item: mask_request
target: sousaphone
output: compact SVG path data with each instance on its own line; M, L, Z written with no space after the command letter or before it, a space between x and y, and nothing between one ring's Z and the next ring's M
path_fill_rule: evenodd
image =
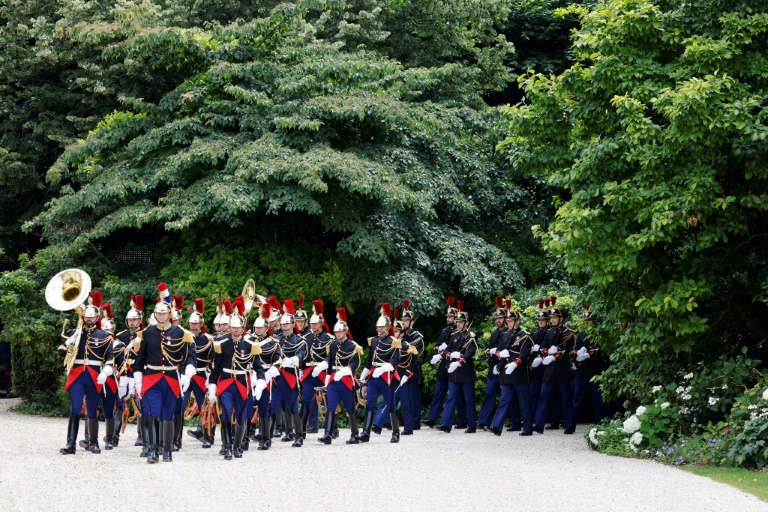
M74 338L74 343L67 345L67 354L63 363L68 372L73 366L82 332L83 322L83 311L82 306L88 298L92 287L91 277L82 270L73 268L62 271L55 275L47 284L45 294L47 303L54 309L60 311L67 311L76 310L78 317L78 322L74 333L70 337L64 336L67 320L65 320L62 329L62 337L66 339Z
M259 306L268 300L255 292L255 283L253 279L250 279L246 281L241 294L244 298L245 311L243 312L243 316L247 319L255 303L258 307Z

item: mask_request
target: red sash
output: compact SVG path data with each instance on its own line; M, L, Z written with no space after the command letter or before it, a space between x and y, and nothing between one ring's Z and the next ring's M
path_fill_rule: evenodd
M297 384L298 380L296 376L293 372L289 372L281 368L280 367L280 371L283 377L286 381L290 388L291 389L295 389Z
M146 395L147 391L163 379L164 379L176 397L180 396L180 386L179 381L161 373L157 373L150 375L144 376L142 380L142 397Z
M194 375L192 378L192 382L194 382L201 390L205 391L206 389L206 378L202 376L198 375Z
M69 391L70 387L85 370L87 366L82 365L77 367L73 367L68 376L65 385L65 390ZM101 393L102 389L102 385L97 383L98 373L88 366L89 374L93 381L98 393Z

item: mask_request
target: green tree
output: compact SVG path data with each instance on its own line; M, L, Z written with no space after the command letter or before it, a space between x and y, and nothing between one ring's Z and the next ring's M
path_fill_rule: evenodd
M617 363L603 379L611 392L631 395L689 363L735 353L745 342L757 353L768 333L766 302L768 231L767 218L766 113L768 29L768 5L758 1L685 3L673 1L615 0L603 2L582 18L582 27L572 38L576 64L557 77L530 73L520 79L526 95L524 103L503 109L509 123L510 136L499 148L516 168L545 175L552 185L563 190L555 221L548 227L535 230L546 248L573 274L588 273L594 301L613 319L630 324L620 332L615 323L603 325L601 339Z

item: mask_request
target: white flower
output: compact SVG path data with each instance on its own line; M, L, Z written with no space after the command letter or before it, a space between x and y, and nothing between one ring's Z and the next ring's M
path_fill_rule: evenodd
M716 405L719 400L718 398L714 397L709 397L708 401L709 405Z
M597 434L597 436L601 436L605 435L605 431L598 431Z
M688 374L683 377L686 380L688 380L694 377L693 373L690 373Z
M726 384L724 384L721 389L728 389L728 385Z
M634 433L640 429L641 423L637 416L633 415L623 422L623 431L628 434Z
M768 400L768 388L763 392L762 397L763 400Z
M660 407L663 409L669 408L670 404L669 402L665 402L660 405Z
M596 429L592 428L589 433L589 438L590 440L593 445L598 446L599 442L596 436Z
M757 409L757 405L756 404L752 404L748 406L748 409L752 410Z
M682 414L688 414L689 410L687 407L683 407L678 411Z
M642 405L638 407L636 411L636 415L641 415L645 413L647 409L643 406Z
M675 391L677 394L681 394L684 393L685 390L686 389L681 386L678 386Z
M652 392L655 393L659 392L662 388L662 386L661 385L657 385L652 388Z
M637 446L642 442L643 437L642 433L639 432L635 432L631 437L629 442Z

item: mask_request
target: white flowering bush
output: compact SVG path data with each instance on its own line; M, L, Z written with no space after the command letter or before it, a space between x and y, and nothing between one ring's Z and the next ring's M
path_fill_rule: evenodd
M763 379L753 388L745 393L733 406L729 420L729 426L734 436L728 455L729 464L760 469L768 466L768 379Z

